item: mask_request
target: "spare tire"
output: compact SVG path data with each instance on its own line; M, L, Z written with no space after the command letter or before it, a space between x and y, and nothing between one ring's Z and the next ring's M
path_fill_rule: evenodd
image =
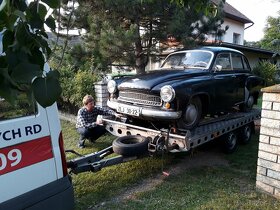
M112 145L113 147L113 151L117 154L125 156L135 156L142 155L148 152L148 147L149 139L145 137L137 135L129 135L131 136L126 136L120 137L114 140Z

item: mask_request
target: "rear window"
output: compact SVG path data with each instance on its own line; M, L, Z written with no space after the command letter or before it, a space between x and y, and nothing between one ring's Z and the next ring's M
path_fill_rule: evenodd
M26 116L35 115L37 114L37 107L35 102L31 99L24 93L20 93L18 97L18 100L16 100L14 105L13 105L9 103L4 99L0 97L0 121L22 117Z

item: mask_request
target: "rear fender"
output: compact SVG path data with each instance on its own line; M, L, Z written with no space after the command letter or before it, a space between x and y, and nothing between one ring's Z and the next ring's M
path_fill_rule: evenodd
M261 89L261 88L265 86L265 82L263 78L256 76L252 75L254 76L250 76L246 79L245 86L249 91L251 91L257 88Z
M248 99L249 95L253 95L254 97L254 103L256 103L260 92L261 88L265 87L265 80L260 77L256 76L252 75L254 76L250 76L246 79L245 86L245 102Z

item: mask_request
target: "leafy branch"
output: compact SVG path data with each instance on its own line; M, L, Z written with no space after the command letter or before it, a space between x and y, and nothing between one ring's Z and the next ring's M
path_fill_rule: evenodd
M26 0L3 0L0 6L0 32L2 36L2 53L0 57L0 96L9 102L14 103L17 97L18 93L23 91L32 94L38 103L45 107L52 105L59 96L61 92L58 79L59 75L58 71L44 71L48 68L45 63L51 53L51 50L47 41L48 37L44 27L44 24L48 26L51 30L55 30L56 26L54 17L48 14L47 8L55 9L60 6L60 0L36 0L27 5Z

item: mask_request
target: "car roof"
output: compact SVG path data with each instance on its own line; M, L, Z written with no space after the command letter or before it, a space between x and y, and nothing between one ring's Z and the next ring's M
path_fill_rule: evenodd
M208 46L204 47L198 48L186 50L179 50L172 53L170 54L177 53L182 53L192 50L205 50L210 51L214 53L225 52L233 52L243 54L242 52L231 48L223 47L211 46Z
M231 48L223 47L212 46L209 46L200 48L199 49L209 50L215 52L219 52L226 51L239 53L243 54L242 52Z

